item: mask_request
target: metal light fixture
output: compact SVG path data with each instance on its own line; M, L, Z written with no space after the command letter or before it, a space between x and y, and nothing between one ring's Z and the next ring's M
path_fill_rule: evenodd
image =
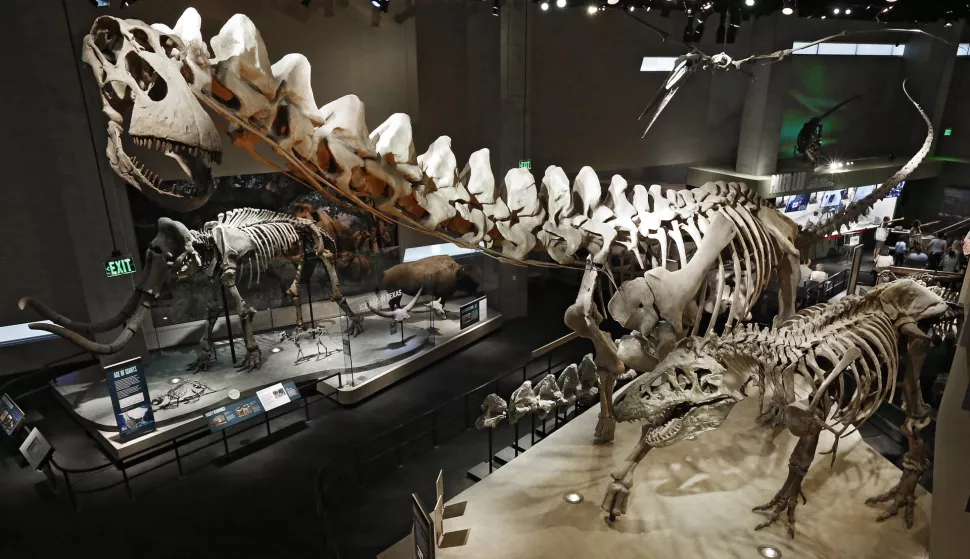
M594 15L599 10L597 7L593 5L589 5L587 8L587 13L590 15Z
M386 13L388 12L389 4L390 0L371 0L371 4L376 8L380 10L381 12Z
M563 494L563 499L567 502L571 504L578 504L584 501L584 496L577 491L570 491Z
M840 14L840 9L841 8L835 7L833 9L833 14L838 15Z
M557 7L561 8L565 8L567 4L566 0L556 0L556 3Z
M181 381L182 383L182 379L178 377L173 377L175 378L170 379L169 383L175 385L180 383Z
M628 6L628 11L633 12L635 8L635 6L631 4L631 5Z
M540 5L540 9L543 11L547 11L549 8L549 3L547 2L542 2Z
M750 7L755 5L755 0L745 0L745 4Z
M784 0L783 3L782 13L785 15L792 15L794 12L795 4L795 0Z
M492 15L497 17L500 15L500 11L499 0L494 0L493 3L492 11Z
M847 15L851 15L851 10L852 9L848 8L845 10L845 14Z
M782 555L781 551L774 547L765 545L763 545L758 547L758 552L760 556L766 559L780 559Z

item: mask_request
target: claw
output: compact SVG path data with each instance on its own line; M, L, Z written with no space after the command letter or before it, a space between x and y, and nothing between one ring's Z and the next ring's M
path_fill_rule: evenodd
M197 359L186 366L185 370L197 373L208 370L208 365L211 363L215 363L216 359L211 353L201 352Z
M350 318L350 326L345 332L347 335L355 337L361 334L363 330L363 318L355 316Z
M609 485L602 504L602 509L609 514L609 518L612 523L618 517L627 512L627 506L630 490L622 481L614 479Z

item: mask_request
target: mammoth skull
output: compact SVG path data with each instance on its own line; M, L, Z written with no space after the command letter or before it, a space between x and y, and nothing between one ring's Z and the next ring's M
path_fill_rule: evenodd
M211 88L208 51L199 31L201 20L196 10L187 10L173 30L162 25L150 26L136 20L124 20L107 16L98 17L89 34L85 37L82 58L92 69L100 90L104 114L108 117L108 157L112 168L128 182L161 206L181 211L196 209L207 201L214 189L210 165L221 160L221 141L214 123L197 98ZM140 151L155 150L173 159L192 181L192 186L176 188L163 186L161 178L135 156Z

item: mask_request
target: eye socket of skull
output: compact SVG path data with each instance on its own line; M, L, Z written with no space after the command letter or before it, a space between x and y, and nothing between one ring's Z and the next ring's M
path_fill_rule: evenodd
M168 87L166 82L148 61L140 56L134 51L129 51L125 58L126 64L126 69L142 90L148 94L149 98L156 102L164 100L168 92Z
M147 33L142 29L132 27L131 32L132 37L137 44L143 49L150 52L156 52Z

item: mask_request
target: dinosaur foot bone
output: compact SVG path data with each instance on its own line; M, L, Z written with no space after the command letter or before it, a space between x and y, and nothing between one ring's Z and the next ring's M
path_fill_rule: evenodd
M261 351L258 347L253 349L247 350L247 354L236 368L238 371L248 372L259 369L262 362Z
M621 515L626 514L628 501L632 486L621 478L617 478L614 472L613 479L608 485L601 507L609 516L609 520L612 522Z
M595 440L599 442L609 442L614 440L616 422L615 418L600 416L596 426L594 434Z
M755 530L760 530L771 525L778 519L782 512L787 510L786 524L789 537L794 540L795 510L800 496L804 505L808 502L801 488L802 481L808 469L803 469L791 464L787 480L772 500L764 505L753 508L753 511L771 511L769 519L755 527Z
M922 471L905 469L899 482L890 490L880 495L870 498L865 501L867 505L873 505L885 502L891 503L888 509L877 518L877 522L882 522L897 515L902 508L903 514L903 519L907 529L912 528L914 520L915 496L915 491L917 483Z
M354 317L349 317L350 322L350 326L345 332L347 335L355 337L361 334L363 330L363 318L356 316L352 316Z

